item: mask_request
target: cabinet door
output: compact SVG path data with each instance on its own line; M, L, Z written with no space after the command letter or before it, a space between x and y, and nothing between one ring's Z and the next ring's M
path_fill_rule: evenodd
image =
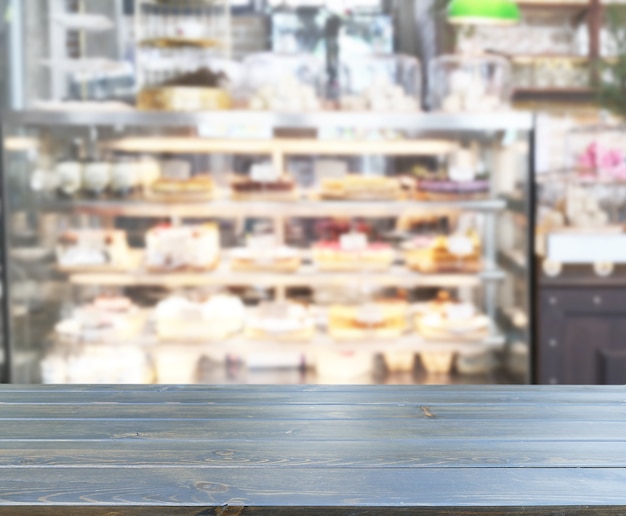
M552 289L543 291L540 299L539 350L539 379L542 384L626 384L626 292L609 289L602 290L587 288L579 289Z

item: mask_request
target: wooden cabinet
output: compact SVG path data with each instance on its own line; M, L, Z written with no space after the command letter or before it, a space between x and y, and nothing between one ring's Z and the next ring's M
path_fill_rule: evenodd
M571 285L567 287L550 287L541 289L539 305L538 377L541 384L626 384L626 291L625 287Z

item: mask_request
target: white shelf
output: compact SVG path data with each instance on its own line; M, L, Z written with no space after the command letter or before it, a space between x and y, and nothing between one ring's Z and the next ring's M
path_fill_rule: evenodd
M439 113L343 112L286 113L247 111L222 111L191 113L161 112L144 112L131 109L123 112L115 112L90 108L82 111L76 110L41 111L33 110L11 112L4 115L11 124L48 127L73 126L146 127L173 128L177 127L196 128L204 124L237 129L243 127L319 129L325 128L334 129L340 127L366 129L410 130L419 132L450 133L455 137L459 133L478 133L508 131L531 131L534 125L534 116L531 112L513 111L451 114Z
M144 347L150 349L156 349L160 346L184 346L196 348L201 352L209 352L214 355L245 355L255 353L311 353L328 351L381 353L397 351L412 351L416 353L439 351L453 352L459 354L472 354L479 350L496 350L502 348L506 341L504 336L494 331L492 335L483 340L473 341L431 341L425 339L417 333L408 333L398 338L386 339L379 339L375 338L342 342L336 341L326 334L318 333L308 342L293 342L255 341L239 336L219 342L196 342L182 341L161 342L156 335L145 335L124 342L124 345L132 345ZM85 342L79 344L107 345L107 343ZM56 341L63 345L63 340L55 337Z
M352 272L321 272L312 266L303 266L299 272L291 274L287 273L255 272L234 272L230 270L228 263L223 263L215 271L200 273L187 272L165 273L152 273L145 271L74 273L69 275L69 281L76 285L125 286L160 286L171 289L195 286L244 286L251 285L268 288L274 287L281 288L322 285L329 286L346 286L358 283L380 286L427 287L476 287L487 281L501 281L506 275L500 270L484 271L477 274L422 274L413 272L402 266L395 266L385 272L358 271Z
M165 216L195 218L214 217L225 218L279 216L286 217L303 217L364 216L372 218L385 217L397 217L416 212L445 210L454 211L497 212L505 209L507 203L499 198L489 200L435 202L425 201L326 201L300 200L292 202L275 202L253 201L242 202L225 200L206 201L170 202L135 200L99 200L49 201L41 204L49 211L78 212L95 215L134 217L161 217Z

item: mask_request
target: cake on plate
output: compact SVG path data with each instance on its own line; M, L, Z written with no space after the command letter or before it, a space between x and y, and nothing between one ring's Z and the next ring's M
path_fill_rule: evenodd
M481 341L488 337L490 329L490 321L488 317L480 313L473 304L454 301L447 292L440 292L436 300L424 304L416 305L416 329L425 339L436 341L467 342Z
M256 309L248 320L246 326L246 336L252 340L299 342L308 341L312 339L315 329L315 322L310 310L306 306L291 302L264 303Z
M243 328L246 317L246 309L239 297L227 295L217 295L202 301L194 301L182 296L173 296L162 301L156 306L155 314L156 332L161 341L181 341L186 342L193 341L197 342L222 341L240 332Z
M97 298L91 303L76 308L71 317L58 323L55 329L58 337L80 341L95 341L99 342L110 341L122 341L136 337L140 334L145 324L145 317L139 308L128 298L119 296L102 296Z
M335 305L330 307L328 313L328 328L330 336L337 340L353 340L374 338L391 339L402 336L408 329L408 304L402 301L381 301L358 306Z
M190 200L209 200L213 197L214 184L212 178L207 175L198 175L187 179L179 179L162 177L152 183L150 190L151 196L165 201Z
M318 269L324 271L352 271L356 270L377 271L389 269L395 260L395 254L393 248L387 243L369 243L365 234L343 234L339 242L331 241L318 242L313 248L313 261Z
M214 269L218 263L220 249L218 228L216 224L206 224L202 225L173 227L167 225L157 226L146 233L146 263L149 270L157 272L167 272L184 270L199 271L208 271Z
M400 184L395 178L354 175L349 175L342 178L330 178L322 180L320 186L320 197L324 199L349 200L395 200L400 198L402 194Z
M76 270L98 270L127 269L130 265L131 260L125 231L116 230L100 230L83 229L65 231L58 237L56 250L57 262L60 269L69 272Z
M479 236L476 232L470 232L466 234L458 234L447 236L418 236L402 244L406 264L410 269L423 273L477 273L481 267L481 260L482 248Z

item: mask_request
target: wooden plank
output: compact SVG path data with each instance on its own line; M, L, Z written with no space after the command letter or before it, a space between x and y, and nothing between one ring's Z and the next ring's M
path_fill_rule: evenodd
M96 420L84 419L60 420L35 421L17 420L2 421L0 443L6 440L24 441L35 440L141 440L150 439L173 440L200 440L232 439L294 441L323 441L328 440L347 441L431 439L455 439L516 440L555 440L564 442L583 441L623 441L626 434L626 421L612 422L578 421L572 424L566 424L562 421L520 420L423 420L407 420L395 425L388 420L370 421L333 420L315 423L305 420L290 421L252 420L215 420L208 422L193 420Z
M597 507L551 506L549 507L508 507L504 509L497 507L411 507L361 508L331 507L316 507L298 508L297 514L301 516L477 516L503 516L507 515L520 516L624 516L624 508L603 506ZM30 507L26 509L19 507L0 507L0 516L57 516L61 513L65 516L120 516L124 515L143 516L294 516L294 509L290 507L225 507L204 509L191 507L134 507L110 506L106 507L78 506L58 506L54 507Z
M137 393L144 391L115 390L91 391L87 394L82 392L45 390L35 391L0 391L0 405L13 403L24 404L126 403L139 404L183 403L214 404L263 403L312 405L341 404L372 405L410 403L419 404L441 403L446 404L464 404L471 403L479 405L494 403L527 404L607 404L618 407L626 404L626 388L620 387L605 390L600 388L567 392L548 388L537 390L516 389L506 390L492 389L487 388L483 391L475 388L463 387L443 388L439 390L422 390L380 387L379 391L372 389L338 391L326 390L265 390L255 387L248 389L237 389L209 390L196 389L166 390L138 397Z
M223 404L134 404L130 403L116 404L63 404L57 405L45 403L13 404L0 404L0 422L18 419L34 420L67 419L101 419L142 419L157 420L190 419L207 422L223 419L228 420L345 420L357 421L364 420L412 420L427 419L450 420L495 420L592 421L626 421L626 406L578 404L534 404L516 405L514 409L507 403L478 405L456 404L423 404L408 403L373 405L329 404L321 405L286 405L278 403L265 403L261 401L257 403Z
M54 505L88 504L93 506L114 505L213 507L227 506L282 507L335 507L486 506L491 507L559 505L563 506L626 505L626 470L613 468L563 469L556 475L553 469L534 468L510 469L505 468L483 469L478 476L475 469L459 468L449 469L409 469L399 470L375 468L355 470L348 474L342 468L286 469L267 467L262 474L251 474L246 468L199 469L177 468L92 469L78 468L58 468L53 474L43 469L13 469L1 471L0 498L3 504Z
M225 439L217 441L188 441L124 440L45 442L16 442L4 441L0 443L0 469L15 468L47 468L74 467L107 468L162 467L183 466L187 468L212 468L235 467L255 468L276 467L284 468L303 467L317 468L324 467L355 469L376 467L383 468L493 468L497 467L518 468L569 468L626 467L626 442L580 442L473 440L439 440L417 439L398 441L265 441L248 441Z

